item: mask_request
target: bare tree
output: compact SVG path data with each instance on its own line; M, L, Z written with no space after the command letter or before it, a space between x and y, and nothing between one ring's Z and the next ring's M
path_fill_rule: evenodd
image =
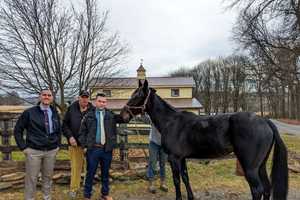
M222 77L220 68L222 67L219 61L217 61L213 67L212 65L212 70L213 86L214 84L213 88L212 101L213 114L214 112L216 114L220 112L222 99L222 90L221 83L222 85L221 79Z
M226 64L229 63L225 60L227 59L220 59L220 63L221 67L220 66L221 80L221 102L222 112L225 113L229 111L231 91L232 89L230 86L230 79L231 73L230 66Z
M193 95L195 97L201 102L204 108L205 113L207 114L223 112L223 113L232 111L245 110L249 107L243 105L248 105L247 100L247 94L249 93L249 89L247 87L247 78L248 74L246 73L247 67L250 63L247 57L238 55L234 55L224 58L220 58L213 60L207 60L200 63L190 70L182 68L169 74L173 76L189 76L193 78L195 82L195 87Z
M242 104L241 102L245 102L246 101L242 98L245 98L244 92L246 92L242 89L245 87L247 74L246 73L246 68L248 64L248 62L246 58L242 56L231 56L233 57L229 57L226 59L231 69L231 79L230 81L232 85L232 95L233 111L235 112L239 111L239 108L241 108Z
M29 94L33 94L39 92L42 88L47 87L51 89L55 96L55 102L63 113L65 109L65 97L77 93L79 90L88 88L104 77L110 77L119 72L116 66L123 58L127 51L126 45L121 45L118 34L110 34L106 28L107 12L99 16L96 0L86 0L84 9L78 11L74 7L69 9L60 6L59 0L3 0L2 6L0 12L0 71L2 83L6 88L20 90Z
M274 102L272 109L276 109L276 116L283 117L300 118L299 111L300 104L299 99L299 87L300 83L299 66L298 62L300 54L300 4L299 0L283 1L279 0L227 0L232 4L228 7L236 7L240 9L240 14L234 29L234 39L240 44L242 48L251 52L252 56L254 55L255 59L259 58L260 62L260 66L264 67L265 81L269 87L274 87L275 91L279 92L273 98L280 98L273 101L280 101L275 104ZM269 95L269 102L271 102ZM297 109L291 109L292 107ZM272 93L271 89L269 92Z

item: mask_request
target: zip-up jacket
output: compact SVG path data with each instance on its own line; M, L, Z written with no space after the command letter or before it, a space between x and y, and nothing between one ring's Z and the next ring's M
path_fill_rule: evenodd
M48 134L46 127L44 119L44 114L39 105L36 105L24 111L18 119L14 129L14 134L15 140L19 148L23 150L28 147L38 150L51 150L57 148L61 143L61 127L59 114L55 108L51 106L50 107L52 111L52 116L53 132ZM24 139L24 134L26 135L26 139Z
M85 115L82 121L78 139L80 143L81 146L87 148L92 148L96 142L97 121L95 113L95 108L94 108ZM117 143L117 131L116 124L119 123L128 123L123 120L123 119L119 114L115 114L111 111L107 109L105 109L104 120L104 124L105 136L106 140L104 145L105 151L112 151L115 147Z
M69 142L69 138L73 136L78 143L78 138L81 122L81 121L85 114L93 108L93 106L90 102L86 111L82 112L81 113L80 108L79 101L76 101L70 105L64 117L63 122L62 128L63 132L63 134L68 140L68 144Z

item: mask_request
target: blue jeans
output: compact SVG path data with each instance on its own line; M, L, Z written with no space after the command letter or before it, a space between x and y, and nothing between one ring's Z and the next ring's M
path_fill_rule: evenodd
M108 152L105 152L104 148L99 148L95 147L87 150L86 157L87 165L87 169L84 188L84 197L87 198L91 198L92 193L91 195L93 184L93 180L99 164L100 162L101 170L101 181L102 185L101 194L104 195L108 195L109 193L109 171L112 159L112 151Z
M154 178L156 169L157 161L159 161L160 170L159 171L160 177L161 179L165 179L166 174L165 169L165 164L167 159L167 155L163 150L162 146L159 145L151 141L150 140L149 147L149 159L147 171L147 177L149 180L153 180Z

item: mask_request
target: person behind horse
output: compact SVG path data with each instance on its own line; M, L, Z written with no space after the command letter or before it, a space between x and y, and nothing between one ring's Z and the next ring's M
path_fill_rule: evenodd
M59 115L56 109L52 106L53 98L52 92L48 89L44 89L40 91L39 99L40 101L38 105L32 107L24 111L19 118L14 129L14 136L18 147L22 150L25 155L25 194L24 196L25 200L35 200L36 187L39 174L41 170L42 180L42 191L44 200L51 200L52 179L56 157L61 141L61 128ZM24 132L26 135L26 140L23 139Z
M102 186L101 191L101 195L100 199L105 200L113 200L109 195L110 188L109 187L109 171L112 159L112 151L116 144L116 133L117 135L116 123L124 123L123 118L119 115L114 113L106 108L107 104L107 100L104 93L98 93L94 102L95 108L87 113L82 121L78 139L79 142L86 150L87 171L86 176L84 188L84 196L85 200L89 200L92 195L93 180L99 163L101 167L101 180Z
M71 104L68 109L64 117L63 124L63 135L67 138L69 146L69 150L71 165L71 178L69 196L72 199L76 197L77 193L80 188L81 174L84 164L84 153L83 149L78 142L78 138L81 121L87 112L91 110L93 106L89 101L89 92L84 90L79 93L78 100Z
M155 181L154 183L155 174L157 163L157 161L159 161L159 165L160 185L160 189L163 191L167 192L168 190L165 180L166 179L166 175L165 164L167 159L167 155L164 151L161 145L161 135L154 125L154 124L151 123L151 128L149 136L149 158L147 172L147 177L149 181L149 188L148 188L151 193L155 193L156 192Z

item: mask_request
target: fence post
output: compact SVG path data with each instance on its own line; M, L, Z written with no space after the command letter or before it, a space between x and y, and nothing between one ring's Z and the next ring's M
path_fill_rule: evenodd
M120 127L120 146L119 150L120 156L120 161L124 164L124 168L127 169L129 168L128 155L128 145L127 147L128 141L128 136L125 130L125 127Z
M0 119L4 122L4 128L2 134L2 139L3 153L2 151L3 156L3 160L12 160L12 152L10 146L11 148L11 141L10 143L11 135L11 131L9 131L9 121L12 120L12 116L11 116L8 114L3 114Z

